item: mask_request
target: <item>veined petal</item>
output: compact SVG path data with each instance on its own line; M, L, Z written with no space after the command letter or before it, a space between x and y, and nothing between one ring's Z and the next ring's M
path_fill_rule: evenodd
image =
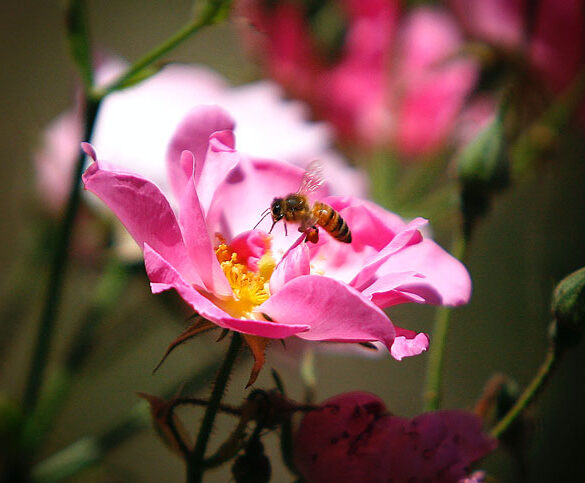
M310 271L310 266L309 249L306 243L301 243L286 255L277 266L270 280L270 290L272 294L277 293L286 283L299 276L304 275L309 275Z
M183 165L180 161L182 152L186 150L193 152L195 163L195 180L198 181L205 162L205 158L209 143L209 138L215 131L233 131L235 125L233 120L226 111L217 106L199 106L186 116L177 129L171 139L167 152L167 167L171 185L177 199L181 198L183 190L193 173L193 166Z
M259 271L258 262L266 252L269 245L270 235L264 232L257 230L251 230L242 233L229 242L230 249L237 253L239 260L250 270L257 272Z
M212 134L209 139L209 143L204 165L200 169L199 175L195 177L195 184L203 212L207 216L210 207L215 197L218 188L240 163L241 155L233 149L233 131L219 131ZM194 173L198 172L196 167Z
M180 207L180 222L184 237L187 252L193 264L196 268L207 290L217 297L231 296L233 292L217 258L207 228L204 215L200 205L194 181L192 178L185 186Z
M124 225L141 248L146 244L150 245L183 274L190 283L202 287L202 281L189 259L180 228L174 213L168 201L156 185L137 175L102 168L102 163L94 158L95 162L87 169L82 178L86 189L94 193L108 205Z
M401 292L399 288L404 286L410 283L415 284L422 277L418 272L411 271L407 272L391 272L377 278L373 283L362 290L362 294L369 298L377 307L384 308L394 305L410 301L423 302L419 296L410 298Z
M274 294L257 309L282 324L295 324L301 321L309 326L310 330L297 336L309 340L360 341L382 341L390 351L396 330L383 311L367 300L357 291L342 282L326 277L314 275L305 275L296 278L284 285L278 293Z
M408 357L418 355L428 350L429 344L429 338L427 334L423 333L418 333L398 327L395 327L396 331L396 336L390 351L391 356L397 360L401 360L405 357Z
M252 160L242 155L238 165L217 189L207 216L207 223L211 230L221 232L229 239L242 232L250 230L257 224L263 211L269 208L274 197L283 196L298 190L304 172L301 168L271 160ZM267 231L270 225L270 220L265 220L258 228Z
M281 324L273 322L234 318L221 309L187 282L175 268L159 254L146 244L144 251L146 269L151 283L152 293L159 293L173 288L198 314L223 328L258 336L270 338L285 338L309 330L309 324Z
M423 240L422 242L404 249L387 260L378 271L377 276L382 277L388 274L408 270L414 270L424 276L409 280L395 288L407 297L415 296L409 300L419 303L426 303L456 306L467 303L470 299L472 286L470 276L464 265L432 240Z
M390 243L379 252L370 260L369 260L349 284L359 290L368 284L380 266L386 262L391 257L408 246L422 242L422 236L418 229L426 224L427 220L420 218L416 218L409 223L406 227L391 240Z

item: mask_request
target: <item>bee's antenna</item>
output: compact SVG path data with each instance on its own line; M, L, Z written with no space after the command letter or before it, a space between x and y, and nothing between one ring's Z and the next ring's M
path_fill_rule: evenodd
M261 217L259 221L253 228L254 229L256 229L259 225L270 213L270 208L268 208L262 212Z

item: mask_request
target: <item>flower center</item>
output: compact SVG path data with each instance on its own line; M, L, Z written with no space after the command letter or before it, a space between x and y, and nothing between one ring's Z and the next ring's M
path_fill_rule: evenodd
M224 310L234 317L243 318L259 318L260 314L253 313L253 309L260 305L268 299L270 295L269 288L269 280L274 268L274 261L269 253L264 254L258 263L259 271L258 273L249 270L239 259L237 253L232 251L226 243L221 242L216 249L216 255L224 273L229 282L234 294L233 298L221 302L220 304Z

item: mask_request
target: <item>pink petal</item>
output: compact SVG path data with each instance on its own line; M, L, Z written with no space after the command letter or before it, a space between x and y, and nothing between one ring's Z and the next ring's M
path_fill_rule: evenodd
M404 154L411 156L421 155L436 149L442 145L452 129L467 96L470 92L476 79L476 68L471 62L461 61L452 61L439 72L435 72L426 79L417 83L411 82L401 100L400 111L398 115L399 121L394 137L396 144Z
M396 336L390 351L393 358L400 361L405 357L409 357L421 354L423 352L427 351L429 346L429 338L427 334L415 332L397 327L395 327L396 331Z
M526 9L526 0L450 0L450 4L468 31L475 37L510 48L516 48L521 44L524 28L523 13Z
M335 396L323 402L319 409L307 413L301 422L294 441L294 460L305 482L309 483L352 482L385 483L391 480L390 466L384 450L388 443L386 427L381 422L389 418L385 404L379 397L369 393L357 391Z
M282 287L285 284L298 276L310 274L310 266L309 249L306 243L301 243L286 255L277 266L270 280L270 292L273 294L277 293Z
M421 7L413 10L403 22L400 37L400 54L398 74L411 78L427 75L428 71L438 67L438 63L444 61L460 48L461 38L458 27L454 20L445 10L431 7Z
M209 138L209 144L204 163L199 172L199 178L195 177L195 184L203 213L207 216L211 205L216 197L218 188L228 177L233 176L234 172L241 160L241 155L230 146L233 142L233 131L219 131L212 134Z
M304 171L300 168L291 165L269 160L251 160L242 155L237 166L217 189L207 217L209 230L222 232L228 239L253 228L260 219L262 212L269 208L274 197L283 196L298 190ZM267 219L257 228L268 231L271 221Z
M440 411L422 414L412 419L403 418L388 413L383 401L374 395L362 392L353 392L336 396L323 402L318 409L305 414L295 438L294 451L295 462L304 479L309 483L331 481L403 482L426 481L441 483L451 483L466 477L470 465L495 449L496 442L482 431L481 420L473 414L465 411Z
M417 218L412 221L399 233L391 240L389 244L376 254L374 258L364 265L358 274L353 279L350 284L359 290L363 288L369 282L376 272L386 261L397 253L409 246L419 244L422 240L422 236L417 229L427 224L427 220L421 218ZM372 226L370 230L376 230L377 226Z
M86 171L83 176L84 187L94 193L108 205L128 230L130 234L142 249L146 242L168 260L191 283L202 287L203 283L188 256L179 225L168 201L157 187L149 181L136 175L101 168L103 163L95 161ZM90 145L84 145L84 149L91 155L95 155Z
M221 327L239 332L270 338L285 338L310 329L308 325L291 324L287 325L270 322L234 318L221 309L210 300L199 293L191 284L187 283L180 273L164 258L146 244L144 252L146 269L150 280L153 293L158 293L174 288L178 293L197 313Z
M89 156L91 157L93 161L97 162L97 155L93 145L87 142L82 142L81 145L82 150Z
M180 208L180 222L187 252L194 266L197 270L207 290L218 297L231 296L232 291L228 281L217 259L201 208L193 179L185 185Z
M380 308L384 308L403 303L413 301L418 303L422 303L427 300L417 295L405 294L400 291L400 287L404 286L410 283L415 283L425 277L416 272L412 271L410 272L390 272L376 278L374 282L362 290L362 294L370 299ZM431 300L440 301L440 297L436 295Z
M401 41L400 59L396 70L401 77L397 91L398 119L394 138L401 151L410 156L420 155L439 147L451 130L459 112L476 79L477 67L474 62L457 55L462 43L457 25L447 13L438 9L423 7L413 11L405 23Z
M193 173L193 166L184 165L180 163L182 151L187 150L193 152L195 163L195 180L198 180L204 165L210 137L215 131L234 131L234 121L224 110L216 106L199 106L186 116L177 129L170 142L167 153L167 165L168 173L176 198L180 200L183 189Z
M391 418L387 423L390 442L387 453L395 469L391 474L398 482L414 478L421 480L430 479L440 482L450 482L465 478L469 466L495 449L498 443L482 431L482 421L475 415L465 411L438 411L420 415L410 420L399 418L393 422Z
M453 306L463 305L469 301L472 287L470 275L464 265L438 245L433 240L424 240L416 245L410 246L395 254L384 263L376 275L380 276L408 270L414 270L424 276L409 280L394 288L399 291L405 296L416 302L420 302Z
M585 7L582 0L564 0L560 2L556 0L541 0L538 4L530 51L531 58L537 68L545 75L551 89L556 92L560 92L568 87L582 69L585 50L584 44L585 22Z
M76 158L79 153L79 145L82 135L80 114L72 110L64 113L50 123L43 134L40 145L35 150L34 156L36 172L36 181L43 200L46 205L52 212L57 212L65 205L69 192L69 183L66 181L71 179Z
M394 339L395 331L391 322L382 311L363 297L359 292L345 284L331 278L315 275L304 275L296 278L284 285L279 291L258 308L280 324L293 324L302 322L310 326L310 330L298 336L308 340L361 341L382 341L389 350Z
M250 230L239 235L229 242L230 249L237 253L239 260L246 265L248 269L257 272L258 270L258 262L260 259L266 252L270 237L267 233L257 230Z
M344 218L349 225L352 233L352 247L357 251L361 251L364 246L369 246L374 248L378 251L382 250L395 236L399 232L403 230L406 224L400 217L384 210L374 204L358 198L348 197L328 197L325 201L338 211L343 213ZM371 229L374 225L375 229Z

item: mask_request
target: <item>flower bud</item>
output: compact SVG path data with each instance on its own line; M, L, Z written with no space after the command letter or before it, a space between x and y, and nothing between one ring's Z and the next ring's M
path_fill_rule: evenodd
M506 187L509 180L509 166L503 118L501 112L464 149L457 160L457 172L461 185L461 194L462 212L464 220L465 235L469 237L474 223L478 217L482 216L487 212L492 195Z
M585 266L564 278L557 286L553 293L551 306L553 315L555 319L553 327L553 332L552 337L557 346L571 346L575 344L580 340L585 322Z
M257 436L253 436L247 445L244 454L239 456L235 461L232 467L232 474L236 483L266 483L270 481L271 473L271 465L269 460L264 451L264 445Z

